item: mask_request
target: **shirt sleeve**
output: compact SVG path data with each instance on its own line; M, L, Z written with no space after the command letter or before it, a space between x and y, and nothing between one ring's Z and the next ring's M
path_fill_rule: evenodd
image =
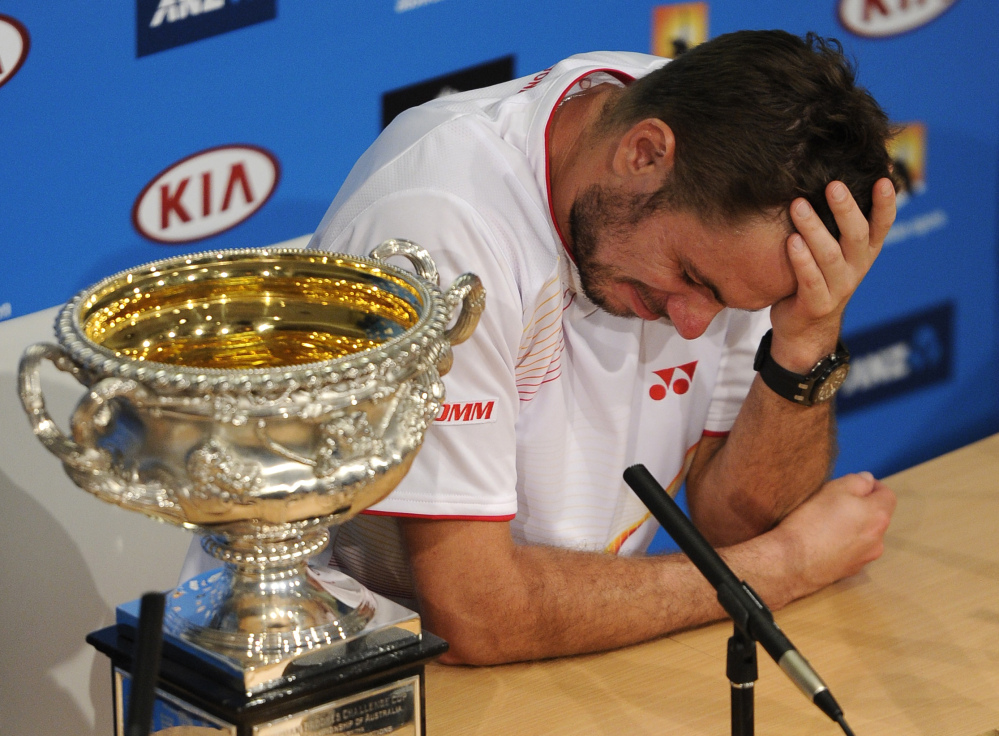
M732 427L756 375L753 364L758 345L766 331L770 328L769 309L756 312L734 310L730 313L723 354L719 366L719 373L709 407L704 432L714 434L726 434Z
M387 238L400 238L415 242L429 252L440 272L441 288L445 291L459 274L472 271L482 280L486 293L486 307L471 338L453 348L454 364L444 378L447 416L442 415L427 431L422 446L408 474L386 498L367 510L371 513L438 518L511 519L517 511L515 424L519 407L514 366L523 327L521 297L510 268L492 245L489 229L466 202L450 194L433 191L413 190L382 197L346 224L332 222L329 232L316 232L311 247L364 256ZM390 261L395 265L408 269L408 262L401 258Z

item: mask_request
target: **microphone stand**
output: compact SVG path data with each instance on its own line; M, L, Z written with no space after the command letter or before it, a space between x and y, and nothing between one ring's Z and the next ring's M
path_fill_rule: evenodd
M718 601L733 620L735 631L729 642L728 674L732 687L732 734L751 736L753 732L753 686L757 676L755 646L758 641L784 672L815 705L841 726L846 736L855 736L844 720L843 712L823 681L794 647L777 625L772 614L759 597L745 581L740 581L663 488L643 465L637 463L624 471L624 479L663 527L717 591Z
M733 635L728 639L726 672L731 688L731 732L733 736L754 736L754 685L758 676L756 646L756 641L740 629L738 625L734 625Z

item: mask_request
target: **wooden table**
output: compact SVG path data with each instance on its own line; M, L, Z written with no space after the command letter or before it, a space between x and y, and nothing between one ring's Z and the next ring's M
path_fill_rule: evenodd
M999 434L887 479L900 500L887 537L885 554L861 574L792 605L775 615L780 625L828 684L857 736L904 734L932 736L999 736L999 439ZM535 663L483 668L429 666L427 672L427 723L430 736L461 734L682 734L722 736L730 733L728 681L725 676L725 650L732 624L720 623L652 642L607 653ZM756 734L840 734L840 728L808 702L760 648L760 677L756 685Z

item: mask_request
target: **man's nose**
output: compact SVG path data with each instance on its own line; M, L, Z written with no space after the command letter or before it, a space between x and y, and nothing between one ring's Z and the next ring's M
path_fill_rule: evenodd
M695 339L703 335L716 315L724 308L713 299L710 299L698 294L693 294L678 303L675 309L670 311L670 317L680 335L685 339Z

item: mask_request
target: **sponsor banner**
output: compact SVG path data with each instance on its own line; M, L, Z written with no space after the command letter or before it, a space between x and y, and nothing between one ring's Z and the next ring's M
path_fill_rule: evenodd
M386 127L396 116L405 110L437 98L460 92L486 87L508 81L514 78L514 55L508 55L495 60L464 69L409 86L386 92L382 97L382 128Z
M136 0L136 57L141 57L276 18L276 0Z
M30 36L25 26L15 18L0 13L0 88L10 80L21 68L28 54L30 46Z
M894 36L914 30L928 24L956 4L958 0L839 0L838 16L842 25L851 32L864 37L879 38Z
M843 338L851 354L851 367L849 375L837 395L837 412L843 414L950 378L952 372L954 304L947 302L893 322Z
M708 37L708 4L704 2L689 2L654 7L652 13L652 32L651 53L668 58L674 58L686 50L706 41Z
M443 0L394 0L394 9L396 13L401 13L413 10L424 6L440 2Z
M243 222L257 212L275 192L280 176L280 166L275 156L264 148L243 144L234 144L203 150L177 162L156 175L139 194L132 208L132 221L136 230L150 240L165 244L189 243L220 234Z

